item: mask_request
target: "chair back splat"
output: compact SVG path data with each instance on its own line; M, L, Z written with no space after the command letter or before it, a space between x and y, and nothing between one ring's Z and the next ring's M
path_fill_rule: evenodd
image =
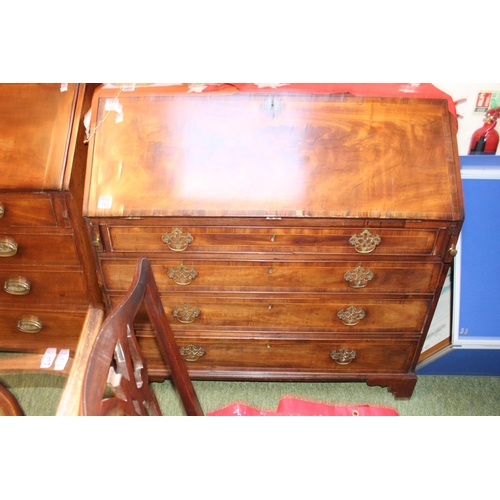
M93 342L86 341L83 334L67 387L71 387L70 383L72 378L77 382L81 381L80 390L72 388L72 394L66 395L66 399L73 399L73 406L79 415L160 415L161 411L154 393L149 384L147 363L142 353L134 331L134 320L140 306L144 303L149 318L154 328L154 332L161 354L170 371L172 381L178 392L187 415L203 415L202 409L164 311L149 260L144 258L139 261L133 281L125 298L110 314L104 321ZM68 414L61 403L57 415ZM73 397L80 397L81 401L76 406Z

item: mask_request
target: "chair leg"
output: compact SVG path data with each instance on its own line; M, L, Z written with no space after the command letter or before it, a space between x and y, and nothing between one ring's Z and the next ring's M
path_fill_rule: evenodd
M4 386L0 383L0 412L5 416L24 416L24 413L19 404L19 403L12 393Z

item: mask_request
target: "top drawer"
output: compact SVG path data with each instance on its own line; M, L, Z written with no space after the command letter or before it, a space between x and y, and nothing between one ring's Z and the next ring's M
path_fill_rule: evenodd
M439 234L439 229L420 229L344 228L325 229L315 228L230 227L206 226L140 226L136 227L113 225L101 228L105 237L104 250L115 252L177 252L194 253L198 252L223 253L282 253L286 254L305 253L313 253L359 255L367 254L390 255L433 255Z
M33 227L56 227L57 223L53 201L51 197L47 195L34 195L22 194L13 195L12 194L0 194L0 227L16 226Z

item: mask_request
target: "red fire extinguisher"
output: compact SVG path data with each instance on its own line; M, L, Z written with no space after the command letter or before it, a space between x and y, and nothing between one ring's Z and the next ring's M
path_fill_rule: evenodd
M468 154L471 155L495 155L499 142L499 134L495 129L497 120L500 116L500 107L488 110L484 120L484 125L473 133Z

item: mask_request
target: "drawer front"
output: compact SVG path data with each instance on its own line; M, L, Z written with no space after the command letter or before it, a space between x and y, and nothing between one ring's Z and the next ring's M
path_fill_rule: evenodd
M211 375L215 372L235 371L243 375L245 371L250 371L296 373L327 373L332 375L373 373L404 373L409 369L418 341L414 339L374 339L359 336L347 339L335 338L327 340L268 340L258 339L252 340L218 339L200 337L189 339L181 337L177 339L180 351L186 361L186 365L191 374L204 371ZM165 367L155 340L151 337L140 337L139 342L148 362L149 369L160 369Z
M86 304L86 290L82 273L69 271L50 271L27 268L13 268L8 270L0 268L1 300L2 307L25 307L37 304Z
M46 233L23 233L5 230L0 227L0 266L5 265L12 266L17 265L56 265L79 266L80 263L78 257L72 234ZM16 250L10 251L11 247Z
M237 330L242 331L299 331L305 334L312 331L323 332L420 332L427 317L432 300L378 300L356 297L357 301L351 302L330 296L294 298L284 298L270 295L266 297L249 295L244 297L186 294L161 294L164 308L173 330L178 331L202 330L211 331ZM113 305L117 305L122 297L112 295L111 300ZM144 322L143 317L139 316L138 323Z
M54 206L51 197L46 195L31 195L22 193L22 195L12 196L13 195L0 194L0 227L18 226L25 227L56 227L57 223Z
M384 263L373 261L361 263L357 261L340 262L270 261L261 262L196 260L179 258L163 260L151 260L154 276L160 291L216 291L295 292L306 291L340 293L424 293L433 294L443 265L439 263ZM131 283L136 267L136 260L102 260L101 265L107 289L111 291L127 291Z
M314 229L271 227L262 228L254 227L210 227L142 226L134 227L113 225L108 227L109 234L110 250L117 252L184 252L188 254L197 252L238 253L255 253L264 252L293 254L300 253L356 255L370 253L377 255L431 255L434 250L438 233L436 229L421 230L405 229L372 229L366 232L361 228L346 229Z
M85 319L85 312L56 312L37 309L31 309L23 311L14 309L0 312L0 350L42 353L49 347L68 348L72 350L74 354Z

